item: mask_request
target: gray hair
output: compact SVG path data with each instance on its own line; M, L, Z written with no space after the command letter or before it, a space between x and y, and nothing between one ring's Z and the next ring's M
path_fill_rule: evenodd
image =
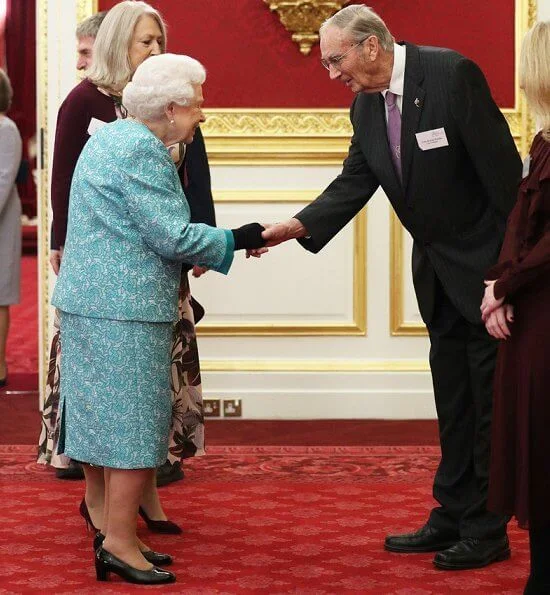
M0 113L6 112L9 108L13 97L13 93L9 77L4 70L0 68Z
M88 37L95 39L98 33L100 27L108 11L102 11L96 13L85 19L77 26L76 33L76 37L80 39Z
M164 39L162 50L164 52L166 48L166 26L159 12L143 1L126 0L119 3L109 10L98 32L94 45L92 64L88 73L88 79L97 86L117 91L121 91L132 77L133 72L129 57L129 51L133 35L138 21L145 15L150 15L157 21Z
M376 36L383 50L393 52L394 38L384 22L371 8L361 4L356 4L345 7L336 13L321 25L320 33L327 27L332 26L345 31L353 42L357 43L371 36Z
M193 85L202 85L206 77L205 68L196 60L187 56L167 53L162 55L152 56L139 65L132 79L123 90L122 101L129 114L143 120L150 121L159 120L164 117L166 107L172 102L182 106L189 105L196 95Z

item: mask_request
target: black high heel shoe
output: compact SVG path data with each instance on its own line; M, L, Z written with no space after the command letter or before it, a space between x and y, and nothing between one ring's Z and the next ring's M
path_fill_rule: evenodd
M182 528L173 522L168 520L154 520L150 518L142 507L140 505L139 510L139 514L145 522L149 530L156 533L167 534L180 534L183 532Z
M135 568L124 562L101 547L99 547L95 554L95 561L96 577L98 581L107 581L111 572L113 572L127 582L135 584L161 584L172 583L176 581L176 576L171 572L153 566L150 570L140 570Z
M98 530L93 523L84 497L81 502L79 507L79 511L80 515L84 518L88 532L91 528L95 533L99 532L99 528Z
M150 550L141 552L145 559L149 562L156 566L167 566L173 564L173 558L169 554L165 554L157 552ZM99 531L94 538L93 543L93 548L95 552L101 547L106 537Z

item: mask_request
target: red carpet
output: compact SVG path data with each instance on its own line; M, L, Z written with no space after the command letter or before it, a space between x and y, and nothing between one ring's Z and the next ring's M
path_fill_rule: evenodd
M381 546L385 533L421 525L431 504L430 484L438 457L437 447L316 447L212 446L207 456L186 462L186 480L161 489L161 497L170 516L186 528L184 536L153 536L141 525L140 534L153 548L174 554L178 583L157 589L161 593L216 594L273 594L327 595L348 593L413 595L456 594L520 594L527 574L528 556L526 534L511 526L510 531L513 552L512 559L477 571L448 572L435 570L431 562L432 554L402 555L385 552ZM4 446L0 448L0 492L3 496L3 519L0 528L0 593L78 594L143 592L143 588L112 581L99 588L92 569L91 534L86 534L83 521L77 514L77 504L83 493L83 483L55 480L50 469L35 465L33 446Z

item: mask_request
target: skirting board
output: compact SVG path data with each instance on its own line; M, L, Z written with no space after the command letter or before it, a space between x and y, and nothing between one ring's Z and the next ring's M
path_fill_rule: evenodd
M205 372L203 376L203 394L205 399L241 399L243 419L405 419L436 419L436 413L430 375L426 372L324 373L250 373Z

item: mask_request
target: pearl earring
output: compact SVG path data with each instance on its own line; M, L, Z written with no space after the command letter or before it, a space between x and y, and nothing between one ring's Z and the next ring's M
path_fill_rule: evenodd
M172 125L175 123L174 119L171 119L170 122L171 126Z

